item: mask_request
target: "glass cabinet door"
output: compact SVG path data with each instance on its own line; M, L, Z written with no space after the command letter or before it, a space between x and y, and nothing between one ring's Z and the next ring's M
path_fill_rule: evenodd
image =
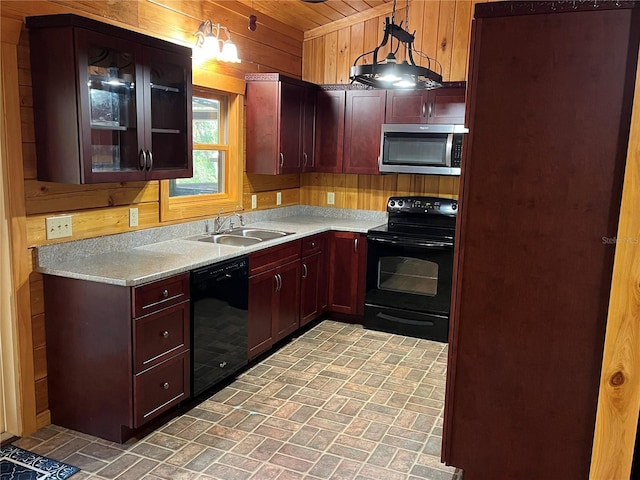
M81 90L86 84L86 91L80 91L84 174L87 179L100 177L104 180L115 181L145 179L145 158L140 153L139 146L142 138L140 130L142 123L138 106L142 100L142 93L139 87L139 81L142 77L136 47L126 42L89 31L81 31L78 35L79 70Z
M145 76L148 80L145 84L145 98L150 99L145 106L145 118L147 123L146 142L149 160L153 164L149 171L149 178L156 179L184 177L192 177L191 156L192 152L191 123L191 70L190 59L147 47L144 51L145 63Z

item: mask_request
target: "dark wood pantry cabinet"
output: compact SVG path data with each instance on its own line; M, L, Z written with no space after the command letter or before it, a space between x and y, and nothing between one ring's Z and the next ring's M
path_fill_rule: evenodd
M316 85L291 78L275 73L255 73L244 76L247 82L246 101L246 164L247 174L286 174L299 173L313 165L313 132L315 117L315 93Z
M457 224L442 458L446 463L464 469L464 480L507 479L530 480L588 479L590 475L603 352L624 173L626 160L640 39L640 4L632 2L501 2L476 5L470 62L468 143L462 165L460 211ZM621 383L628 379L619 371Z
M444 124L463 125L465 121L465 82L449 83L435 90L387 90L385 123L392 124Z
M190 396L190 306L189 273L134 287L128 287L48 275L44 275L44 295L46 318L47 365L49 400L52 423L109 440L122 443L132 436L137 430Z
M68 183L99 183L188 177L192 176L191 96L192 83L191 49L76 15L64 14L29 17L25 21L29 30L37 157L38 180Z

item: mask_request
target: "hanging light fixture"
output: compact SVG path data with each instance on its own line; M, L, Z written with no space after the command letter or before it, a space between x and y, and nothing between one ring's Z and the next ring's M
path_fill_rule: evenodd
M228 28L218 23L213 23L210 19L202 22L198 29L194 34L196 38L196 50L193 56L204 59L216 59L222 61L234 63L240 63L236 45L232 42L230 32ZM220 39L221 31L226 35L226 40Z
M384 35L382 42L373 50L358 56L350 70L350 79L352 83L356 82L376 88L387 89L434 89L442 86L442 67L440 63L414 48L415 35L408 32L408 20L409 0L407 0L405 24L407 29L402 28L402 21L399 26L395 24L396 0L393 2L391 22L388 16L385 20ZM389 52L385 58L380 61L379 57L380 49L386 46L389 43ZM426 60L427 66L421 66L415 62L414 55ZM372 55L372 63L357 63L364 60L368 55ZM404 60L398 64L396 56L399 52L403 54ZM432 66L438 69L439 73L432 70Z

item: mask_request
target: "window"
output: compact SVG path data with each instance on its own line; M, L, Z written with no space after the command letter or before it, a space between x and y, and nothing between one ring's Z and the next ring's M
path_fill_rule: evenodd
M161 222L215 215L221 207L230 212L241 203L241 161L237 153L241 151L238 103L243 100L240 96L194 86L192 100L193 170L193 178L167 180L161 182Z
M212 194L224 192L224 181L225 159L228 148L227 96L198 91L193 94L192 102L193 166L193 178L170 180L169 197Z

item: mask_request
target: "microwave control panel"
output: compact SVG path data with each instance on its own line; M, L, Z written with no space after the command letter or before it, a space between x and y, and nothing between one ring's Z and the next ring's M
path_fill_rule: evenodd
M453 135L451 158L451 168L461 168L462 151L463 141L463 136L460 134Z

